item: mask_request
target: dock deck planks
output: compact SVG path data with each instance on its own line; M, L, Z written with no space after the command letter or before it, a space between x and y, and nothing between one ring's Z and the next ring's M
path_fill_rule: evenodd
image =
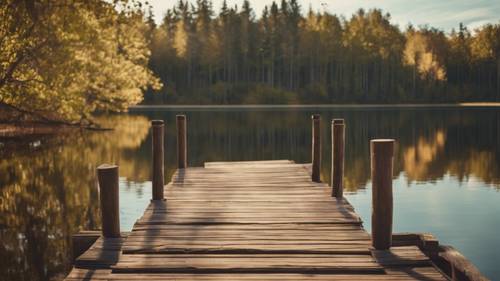
M67 281L86 280L300 280L446 280L417 247L394 247L389 251L375 251L371 249L370 235L363 229L361 220L346 200L336 200L330 196L331 190L326 184L310 181L309 165L297 164L288 160L274 161L224 162L206 163L204 168L190 168L178 170L164 190L166 201L152 201L126 238L106 241L100 238L88 252L83 254L75 263L76 268L66 277Z

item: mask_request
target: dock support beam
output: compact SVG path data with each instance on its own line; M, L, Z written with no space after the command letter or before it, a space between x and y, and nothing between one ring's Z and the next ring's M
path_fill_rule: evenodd
M392 180L393 174L394 139L376 139L371 141L371 167L372 189L372 246L378 250L384 250L389 249L392 243L393 206Z
M177 133L177 150L178 168L187 168L187 134L186 115L177 115L176 117Z
M115 238L120 237L119 207L119 173L118 166L114 165L102 164L97 169L97 173L99 189L102 226L102 235L107 238Z
M153 161L153 165L152 194L153 200L164 200L163 188L164 190L164 120L152 120L152 147Z
M331 124L332 144L332 153L331 174L331 178L332 196L339 199L343 198L343 185L344 163L345 129L344 119L333 119Z
M312 117L312 173L311 177L313 182L321 182L320 178L321 158L321 135L320 128L321 118L319 114L313 114Z

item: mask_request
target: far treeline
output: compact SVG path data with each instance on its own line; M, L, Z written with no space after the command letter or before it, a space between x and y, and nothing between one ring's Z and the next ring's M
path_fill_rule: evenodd
M252 9L249 1L243 1L242 6L230 7L224 2L220 11L215 14L210 0L201 0L191 3L180 0L175 7L166 12L161 25L155 27L150 17L151 32L148 36L152 53L149 66L165 85L157 94L150 90L145 97L145 102L150 104L169 103L193 104L202 103L224 104L257 103L345 103L359 102L376 103L482 101L500 101L500 23L485 25L475 30L468 30L462 23L449 33L429 26L414 27L410 25L403 30L390 22L390 16L377 9L366 11L361 9L348 19L325 11L319 12L308 9L304 14L297 0L283 0L265 7L258 18Z
M190 104L391 103L418 102L500 101L500 23L488 24L471 31L462 25L450 33L428 27L407 27L404 31L390 22L390 15L378 10L360 10L349 19L326 12L302 11L296 0L283 0L279 5L275 3L265 8L258 17L246 0L241 7L228 7L225 1L216 16L210 0L198 0L194 3L180 1L165 14L162 24L156 26L149 6L138 0L74 0L70 1L38 0L2 0L0 5L0 121L41 121L79 125L92 123L92 114L97 111L124 111L130 106L143 102L149 104Z

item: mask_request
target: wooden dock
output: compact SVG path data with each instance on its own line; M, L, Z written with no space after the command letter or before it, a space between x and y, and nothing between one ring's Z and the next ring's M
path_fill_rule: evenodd
M372 251L370 236L362 227L360 218L354 213L353 208L346 200L337 200L331 197L331 189L327 184L311 182L310 165L298 164L285 160L283 161L231 162L206 163L204 168L188 168L178 170L164 190L166 201L152 201L126 238L102 238L85 254L76 260L76 266L82 268L73 270L65 280L75 280L447 280L431 263L430 259L415 246L394 247L387 251Z
M289 160L233 162L208 162L202 167L187 167L186 137L178 137L178 168L168 185L163 186L163 122L153 123L154 137L153 146L159 156L153 159L153 199L143 214L136 222L131 232L120 233L117 207L118 179L118 166L105 166L98 169L99 183L101 190L101 207L103 219L103 233L87 232L77 236L76 248L85 250L75 260L74 267L65 280L70 281L95 280L177 280L181 281L194 280L214 281L219 280L424 280L486 280L473 265L451 248L443 252L435 238L427 234L392 234L392 161L390 157L372 158L372 179L376 180L374 187L378 189L380 200L386 200L381 193L390 191L390 202L374 203L374 217L390 210L390 216L376 219L381 223L372 230L379 238L373 237L364 230L361 220L347 200L342 197L342 175L337 171L334 177L338 185L332 196L332 187L320 181L317 169L320 156L318 141L313 141L318 147L313 150L313 164L298 164ZM334 144L335 151L342 151L342 159L332 159L333 166L343 168L343 134L339 147ZM373 174L382 168L391 168L391 174L381 171L383 178ZM184 135L187 127L183 124L179 133ZM313 139L319 135L317 131L313 133ZM386 149L387 155L392 156L392 152Z

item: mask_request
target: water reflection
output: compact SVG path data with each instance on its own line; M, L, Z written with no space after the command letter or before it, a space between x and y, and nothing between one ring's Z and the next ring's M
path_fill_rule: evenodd
M344 118L346 122L346 189L353 191L364 187L369 180L369 140L373 138L397 138L397 147L395 168L397 175L404 172L410 182L436 181L449 173L462 181L473 175L487 183L499 185L499 157L500 112L496 110L455 109L407 110L292 110L200 111L188 112L189 164L194 165L202 165L204 161L227 160L290 159L300 162L310 162L310 115L319 111L322 115L322 132L323 154L322 176L325 181L329 180L330 138L329 126L332 118ZM167 152L175 157L175 127L170 125L178 112L170 111L142 113L151 118L167 119Z
M2 140L0 167L0 239L2 243L0 247L0 276L6 280L46 280L68 270L68 257L71 257L71 234L81 229L96 229L99 224L97 192L95 185L95 167L104 162L113 162L120 163L120 172L126 177L148 179L148 168L141 169L142 165L131 152L139 148L148 135L148 119L142 116L116 116L104 118L102 122L111 124L120 123L113 132L91 132L74 130L55 136L35 136L28 138Z
M444 149L446 137L444 132L442 130L438 130L431 139L419 138L415 145L407 148L403 152L403 169L410 179L419 180L425 180L432 171L431 163L436 160L438 156Z
M182 112L175 110L164 111L141 111L126 115L102 116L99 122L116 130L106 132L70 131L54 136L34 136L29 138L0 140L0 222L0 275L8 280L46 280L60 276L69 268L70 235L81 229L96 229L99 225L97 191L95 187L95 167L104 162L116 163L120 166L122 206L122 227L129 228L143 208L138 202L150 198L151 144L149 129L149 119L166 119L166 180L175 169L175 115ZM310 162L310 114L319 112L322 116L322 129L323 155L322 176L324 181L329 181L330 137L329 127L331 118L344 118L346 122L346 156L345 171L346 189L353 192L366 188L370 174L368 141L373 138L394 138L398 141L395 164L396 178L404 178L408 186L418 183L429 183L452 177L459 182L466 182L473 178L489 185L494 189L500 189L500 144L499 110L458 109L350 110L254 110L206 110L182 111L188 115L188 161L190 166L198 166L207 161L277 159L290 159L300 162Z

